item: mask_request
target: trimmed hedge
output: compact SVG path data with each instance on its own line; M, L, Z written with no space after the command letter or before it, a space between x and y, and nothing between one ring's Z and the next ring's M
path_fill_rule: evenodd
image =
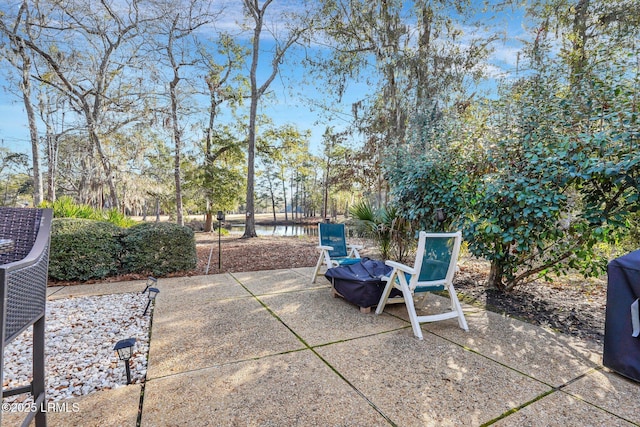
M152 274L159 276L173 272L194 269L197 264L197 259L194 232L190 228L171 223L141 223L124 230L122 240L124 250L121 258L123 272Z
M49 277L54 280L74 280L84 281L92 279L101 279L123 273L152 274L158 276L173 272L196 268L197 260L194 232L190 229L171 223L143 223L124 229L108 222L89 219L73 218L54 218L52 226L49 267Z
M100 279L118 273L120 264L119 258L122 250L119 237L122 230L117 226L107 222L87 219L73 218L55 218L52 222L49 268L49 277L58 280L79 280Z

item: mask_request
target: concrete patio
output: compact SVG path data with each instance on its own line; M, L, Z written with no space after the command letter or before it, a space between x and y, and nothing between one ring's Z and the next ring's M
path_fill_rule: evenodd
M470 332L460 330L455 319L422 326L426 336L422 342L413 336L404 305L387 306L383 315L361 314L358 308L340 299L333 298L327 280L319 279L317 285L308 285L312 268L294 269L166 279L158 280L159 293L154 310L146 384L99 392L70 401L79 411L56 411L48 414L49 426L135 426L139 418L141 426L313 426L484 426L640 426L640 385L602 368L602 347L471 306L464 306ZM50 298L140 290L142 281L50 289ZM434 309L447 300L433 295L429 308ZM8 416L3 419L3 425L12 425Z

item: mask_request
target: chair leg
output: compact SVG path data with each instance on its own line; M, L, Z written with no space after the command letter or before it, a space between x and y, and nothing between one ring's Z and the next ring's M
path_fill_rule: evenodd
M312 284L314 284L318 275L319 270L323 260L323 253L321 253L316 264L312 278L311 283Z
M462 308L454 288L451 285L447 287L452 305L452 311L457 312L458 316L458 321L460 328L468 332L469 330Z
M386 304L392 288L394 287L394 282L398 271L394 269L391 274L384 289L375 311L376 314L378 315L382 313Z
M413 333L419 340L423 340L423 335L421 329L419 320L416 311L413 299L411 292L408 287L401 283L402 288L402 292L405 299L405 305L407 309L412 327Z
M408 312L414 335L420 340L423 340L423 336L418 315L417 315L413 299L413 294L410 289L404 273L399 274L395 269L387 285L393 285L396 275L405 301L405 306ZM390 291L385 288L386 295L382 294L385 299L385 304ZM377 309L375 313L379 313Z
M36 427L44 427L47 425L46 414L42 407L46 405L45 392L45 316L43 316L33 324L33 368L32 392L34 401L39 401L38 409L35 418L35 423Z

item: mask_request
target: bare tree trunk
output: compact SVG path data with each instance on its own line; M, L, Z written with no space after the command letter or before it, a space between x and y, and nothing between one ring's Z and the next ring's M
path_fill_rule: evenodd
M22 61L22 88L23 100L28 120L32 155L33 177L34 192L33 195L33 202L34 206L38 206L43 200L43 183L40 168L40 159L38 139L38 134L36 120L36 115L31 100L31 88L30 79L31 59L27 53L23 45L21 45L19 50Z
M272 189L270 189L271 202L272 206L273 219L274 223L277 222L276 208L275 197Z
M110 204L112 208L117 208L119 205L119 201L113 177L113 171L109 161L104 151L99 137L95 129L93 120L90 120L89 134L92 141L98 152L100 161L102 166L109 189L110 197Z
M180 81L179 72L179 66L175 60L173 50L174 34L178 21L178 14L172 24L169 34L168 43L166 49L169 58L173 73L173 78L169 85L171 105L172 134L174 145L174 173L176 204L176 221L178 225L184 226L181 184L181 131L178 120L178 102L177 87Z
M328 218L328 202L329 184L330 162L330 156L327 156L326 167L324 172L323 193L323 204L321 213L323 218Z
M248 146L247 165L248 170L247 177L246 206L245 231L242 238L247 238L258 237L255 228L254 186L255 170L255 153L256 131L257 105L259 100L260 94L257 82L257 70L259 58L260 39L263 23L264 12L272 0L266 0L261 10L257 1L248 0L244 0L245 6L250 12L255 22L252 51L252 59L250 72L251 97L249 119Z
M291 179L291 180L289 184L290 192L290 197L291 219L293 222L295 218L294 215L294 209L295 211L294 202L294 192L293 185L294 179L292 174Z
M494 288L500 290L504 290L504 286L503 282L504 272L503 266L499 260L491 260L490 271L487 281L487 286L490 288Z
M273 220L274 224L277 220L276 213L276 205L273 181L271 176L269 172L268 171L266 175L268 184L268 188L270 195L271 202L272 208Z
M205 217L204 231L207 232L211 232L213 229L213 222L212 213L210 207L206 210ZM207 203L209 206L209 202L207 199Z
M302 201L303 207L304 217L308 217L307 200L307 194L306 181L306 177L304 182L303 180L303 203Z
M178 225L184 225L182 196L181 185L181 133L179 126L177 112L177 99L176 88L180 78L176 74L170 84L171 107L172 127L175 153L174 154L174 173L176 205L176 221Z
M254 58L251 69L251 84L252 88L250 112L250 119L248 141L248 156L247 163L248 171L247 182L246 205L245 231L242 237L245 238L257 237L255 226L255 219L254 214L255 210L254 203L255 153L256 126L257 106L258 98L256 89L256 79L257 65L259 32L254 39Z
M298 220L299 222L300 216L300 204L299 206L300 200L300 196L299 198L300 190L300 180L298 172L296 172L296 198L295 196L296 204L296 220Z
M12 31L3 26L3 29L9 37L13 50L18 58L7 58L15 67L21 71L21 78L20 87L27 116L29 129L32 155L32 161L33 175L32 177L34 190L33 195L33 202L34 206L38 206L43 200L43 186L42 177L40 169L40 157L38 143L38 134L36 116L31 99L31 70L32 60L28 53L25 40L21 37L17 37L18 29L23 18L28 21L30 15L27 2L23 1L21 5ZM31 28L25 25L25 30L29 33Z
M257 80L257 70L259 59L261 33L263 28L265 11L274 0L265 0L261 8L257 0L243 0L245 8L255 23L252 42L252 59L250 72L251 99L249 120L247 172L246 223L243 238L258 237L255 230L254 205L255 151L257 106L260 99L277 75L281 63L286 52L302 34L302 30L295 30L290 33L286 42L282 44L276 41L277 47L271 61L271 73L264 83L258 87Z
M587 61L585 44L586 45L588 36L587 33L587 27L588 11L590 0L578 0L574 8L575 12L573 24L573 34L572 49L573 59L570 65L571 67L571 84L576 90L579 82L586 67Z
M213 127L215 122L216 110L215 93L211 84L209 84L210 94L210 99L211 101L209 109L209 124L206 132L205 147L205 166L208 170L212 164L211 152L213 136ZM205 194L206 203L204 232L210 232L213 230L213 223L211 201L209 188L205 188L206 196Z
M55 179L57 171L58 158L58 139L57 135L53 135L49 129L46 136L47 142L48 163L47 182L47 198L50 202L54 202L56 200Z
M282 187L284 204L285 216L285 221L288 221L288 213L287 208L288 206L286 192L286 182L284 178L284 173L282 176Z
M58 153L59 139L60 135L64 134L64 119L65 115L64 110L61 115L62 119L59 124L60 128L60 132L56 134L56 126L54 120L54 114L57 110L52 109L51 103L48 101L40 104L40 116L46 127L45 136L48 164L46 182L47 180L47 190L46 199L51 202L55 202L56 198L56 190L55 186L58 166Z

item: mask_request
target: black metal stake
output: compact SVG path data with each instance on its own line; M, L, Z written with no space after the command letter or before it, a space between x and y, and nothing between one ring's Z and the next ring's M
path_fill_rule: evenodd
M221 229L222 221L224 221L225 217L224 212L222 211L218 211L217 214L217 219L219 222L218 231L219 229L218 249L218 253L219 263L218 267L219 273L221 270Z
M151 287L149 288L148 289L148 302L144 311L143 315L146 315L151 303L155 299L157 295L160 291L158 288Z
M151 299L149 299L143 314L144 317L146 315L148 310L151 303Z
M219 228L218 251L219 265L218 267L220 273L221 267L221 221L219 221Z
M124 361L125 365L126 374L127 380L127 385L131 384L131 379L130 366L129 359L128 359Z

